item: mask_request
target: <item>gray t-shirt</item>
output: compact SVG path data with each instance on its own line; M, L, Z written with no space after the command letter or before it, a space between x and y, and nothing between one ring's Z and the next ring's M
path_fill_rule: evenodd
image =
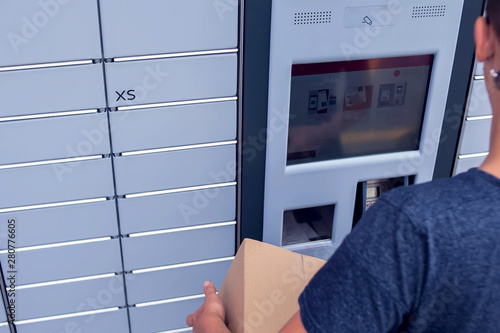
M500 332L500 179L474 168L468 172L452 178L393 190L383 196L366 213L329 261L312 280L299 299L303 324L309 333L324 332Z

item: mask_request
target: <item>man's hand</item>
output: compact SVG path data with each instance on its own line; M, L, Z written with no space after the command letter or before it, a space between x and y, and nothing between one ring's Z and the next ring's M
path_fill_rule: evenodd
M187 317L186 322L188 326L193 327L193 333L230 333L225 324L225 310L222 302L217 295L215 286L210 281L206 281L203 286L204 287L205 301L203 305L195 312Z

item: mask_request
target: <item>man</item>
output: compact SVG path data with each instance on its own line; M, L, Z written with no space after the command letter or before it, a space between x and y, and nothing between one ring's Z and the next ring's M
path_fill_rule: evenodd
M299 298L300 309L280 332L500 332L500 78L497 72L500 68L500 0L490 0L486 8L489 19L478 18L475 28L476 52L477 60L485 63L486 82L493 111L493 116L489 155L480 167L452 178L394 190L383 196L369 210L333 256L311 281ZM187 324L193 327L193 333L214 332L229 332L224 323L224 308L217 296L213 284L206 282L204 286L206 297L204 305L187 319Z

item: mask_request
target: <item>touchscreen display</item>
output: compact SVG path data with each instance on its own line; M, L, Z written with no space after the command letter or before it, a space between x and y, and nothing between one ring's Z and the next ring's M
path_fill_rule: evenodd
M287 165L383 153L418 150L433 59L433 55L414 56L322 63L300 64L292 65L289 129L287 155Z

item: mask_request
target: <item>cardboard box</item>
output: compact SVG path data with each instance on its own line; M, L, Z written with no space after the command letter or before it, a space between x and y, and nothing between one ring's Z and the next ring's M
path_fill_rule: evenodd
M226 313L226 320L228 327L232 333L276 333L282 328L295 312L299 310L298 298L309 281L324 264L324 260L306 256L264 243L248 239L245 239L241 245L219 291L219 296L224 304Z

